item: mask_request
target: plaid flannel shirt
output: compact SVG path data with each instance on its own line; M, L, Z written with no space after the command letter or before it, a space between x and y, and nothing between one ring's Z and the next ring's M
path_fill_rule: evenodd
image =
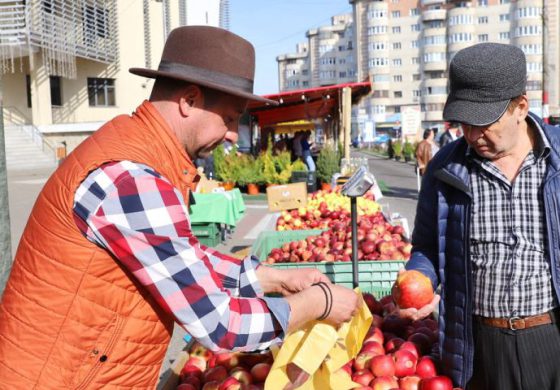
M526 121L535 128L536 148L528 153L515 180L511 183L491 161L478 157L471 148L467 148L467 155L471 163L470 170L470 177L473 200L470 239L471 262L474 288L474 314L489 317L501 317L526 316L544 313L558 306L551 279L550 261L548 257L543 194L543 182L546 171L546 158L550 151L550 146L543 132L529 116Z
M259 264L258 259L250 257L243 260L233 258L201 245L191 232L187 207L181 194L169 181L147 166L126 161L108 163L91 172L76 190L74 202L74 218L78 227L87 239L107 250L130 271L155 299L160 306L168 311L193 337L212 350L250 350L267 348L270 344L280 342L287 329L290 309L286 299L264 297L255 272Z

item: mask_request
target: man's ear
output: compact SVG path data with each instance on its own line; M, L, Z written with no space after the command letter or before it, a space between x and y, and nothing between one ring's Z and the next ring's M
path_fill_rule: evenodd
M528 114L529 110L529 104L527 95L522 95L522 96L519 101L518 106L519 109L518 112L519 117L517 118L521 121L524 121Z
M184 89L179 98L179 108L180 112L183 117L188 117L191 109L203 106L203 97L201 89L195 85L189 85Z

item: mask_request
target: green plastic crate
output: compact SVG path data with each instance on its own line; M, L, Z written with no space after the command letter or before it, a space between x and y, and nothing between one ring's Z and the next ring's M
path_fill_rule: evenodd
M319 235L324 231L319 229L313 230L301 230L279 231L262 231L255 241L252 247L251 254L262 260L266 259L266 258L273 248L280 248L283 244L304 239L310 236Z
M221 243L221 238L220 234L216 234L218 235L207 237L199 237L197 236L198 241L203 245L209 247L214 247Z
M369 292L378 298L390 294L392 285L396 279L398 271L404 267L405 261L397 260L392 261L358 261L359 285L362 292ZM353 288L353 283L352 262L320 262L318 263L275 263L274 267L282 269L316 268L326 275L332 282L349 288Z
M219 234L220 231L218 223L191 223L191 229L194 235L199 238L202 237L213 237Z

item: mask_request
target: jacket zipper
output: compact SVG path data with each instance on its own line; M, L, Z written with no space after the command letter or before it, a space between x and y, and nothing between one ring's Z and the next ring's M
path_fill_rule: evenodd
M117 340L120 335L124 320L121 316L117 315L115 323L115 328L112 335L103 351L100 351L101 356L102 357L97 358L97 361L88 374L80 384L76 386L76 390L81 389L85 389L91 382L95 377L98 371L99 371L105 360L101 361L100 359L104 356L107 357L112 351Z
M461 387L465 388L467 384L467 375L472 373L473 367L472 358L471 360L474 348L474 341L472 335L472 300L470 284L471 265L470 254L470 204L465 207L465 232L464 236L465 256L465 281L466 305L464 318L465 324L465 332L464 336L466 348L466 369L463 370L463 375Z

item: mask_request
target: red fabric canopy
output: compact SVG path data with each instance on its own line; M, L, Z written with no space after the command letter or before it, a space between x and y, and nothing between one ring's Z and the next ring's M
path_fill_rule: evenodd
M279 101L280 106L273 106L263 102L249 102L248 109L250 115L257 117L260 128L271 125L283 122L287 122L305 119L310 120L327 117L329 115L335 115L338 107L342 88L349 87L352 89L352 99L353 103L363 96L367 95L371 90L371 83L368 81L357 83L347 83L315 88L282 92L282 93L263 96L269 99Z

